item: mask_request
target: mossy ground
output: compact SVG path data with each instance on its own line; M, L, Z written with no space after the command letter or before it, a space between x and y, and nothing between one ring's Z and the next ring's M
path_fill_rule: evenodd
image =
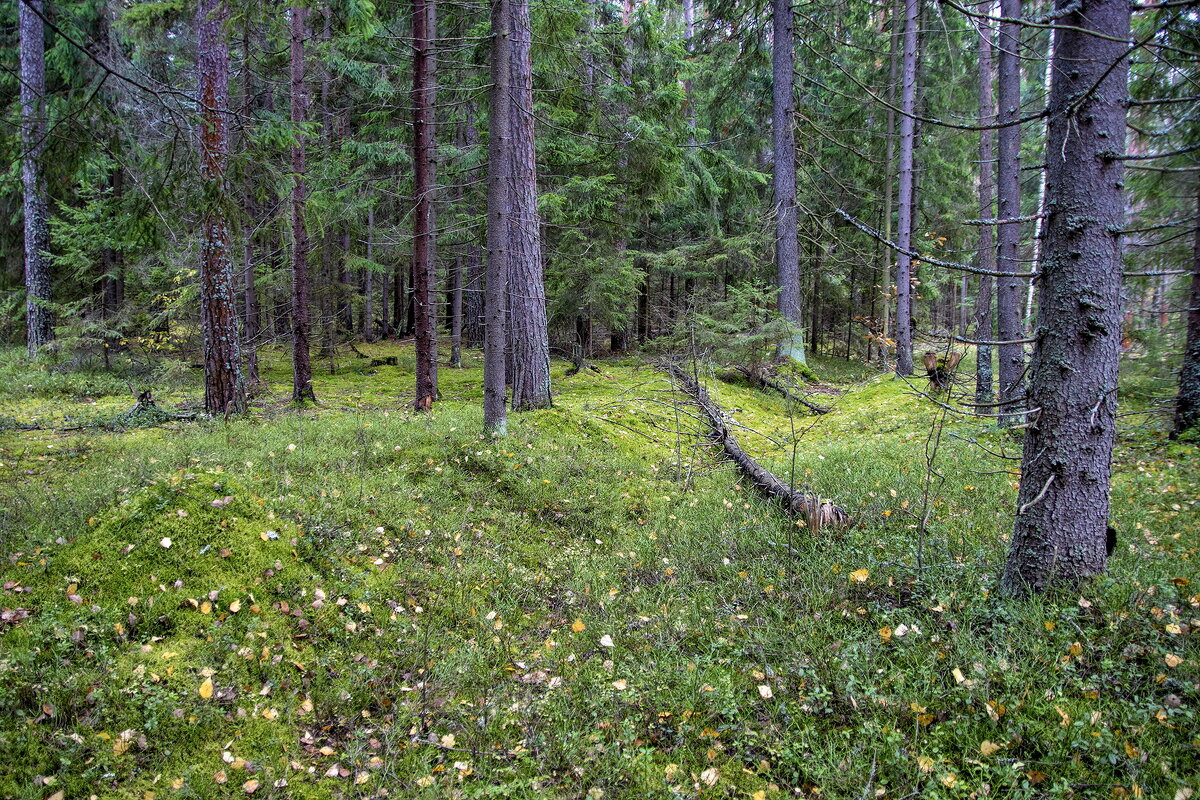
M399 355L399 366L368 369L355 357L315 363L318 407L291 408L286 357L263 353L269 390L242 421L179 422L116 434L99 428L0 432L0 543L4 557L0 606L30 612L0 625L0 797L164 797L291 797L1171 797L1197 785L1200 609L1196 564L1199 461L1194 444L1169 444L1152 416L1122 417L1113 511L1122 542L1107 575L1078 591L1017 604L995 595L1014 508L1016 437L977 420L953 417L891 378L848 371L829 416L791 415L778 397L709 378L746 448L780 473L851 508L862 522L849 532L811 531L786 521L719 465L659 373L626 361L567 378L555 364L556 408L512 417L508 439L480 438L481 360L468 351L465 370L440 369L442 398L432 415L412 414L412 350L391 343L361 348L370 355ZM0 417L51 424L118 413L132 404L124 382L98 375L48 375L21 365L14 350L1 357ZM175 403L197 395L187 379L159 395ZM1125 382L1145 389L1154 368L1133 364ZM838 372L814 359L825 380Z

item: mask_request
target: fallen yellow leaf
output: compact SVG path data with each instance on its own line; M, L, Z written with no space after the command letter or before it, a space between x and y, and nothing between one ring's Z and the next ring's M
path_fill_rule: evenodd
M206 699L212 698L214 691L214 685L211 678L206 678L200 685L198 691L201 698Z

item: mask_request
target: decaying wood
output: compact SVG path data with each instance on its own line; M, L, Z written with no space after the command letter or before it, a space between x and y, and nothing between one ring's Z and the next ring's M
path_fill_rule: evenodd
M751 480L762 495L781 506L787 514L804 518L813 532L828 526L845 529L853 523L847 511L828 500L813 494L796 490L773 473L759 464L743 450L728 428L723 411L709 396L705 388L700 385L678 365L671 363L663 367L684 393L688 395L704 415L710 428L710 439L721 446L726 456L735 463L741 473Z
M825 414L831 412L831 408L814 403L803 396L794 392L786 385L779 380L762 373L757 373L743 366L737 366L736 370L745 377L753 384L759 387L773 390L781 394L785 399L802 405L817 414Z

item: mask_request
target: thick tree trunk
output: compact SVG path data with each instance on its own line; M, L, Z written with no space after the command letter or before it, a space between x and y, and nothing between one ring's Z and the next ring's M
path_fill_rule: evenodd
M488 150L487 260L484 357L484 429L489 434L503 436L507 432L506 379L508 264L511 248L512 202L512 161L507 155L512 146L512 76L510 66L512 29L511 4L521 0L491 0L492 52Z
M436 0L413 0L414 65L413 72L414 199L413 250L414 299L416 316L416 411L427 411L431 409L437 393L437 308L434 295L435 275L434 249L435 241L436 153L434 106L436 90Z
M1083 0L1081 8L1063 17L1056 32L1054 72L1049 106L1046 240L1038 306L1037 344L1031 364L1029 398L1031 423L1024 442L1017 516L1002 586L1009 594L1022 595L1098 574L1105 569L1112 450L1115 437L1122 258L1120 235L1124 217L1123 164L1118 155L1124 153L1128 64L1124 58L1130 33L1130 7L1126 0ZM1061 9L1069 0L1057 0Z
M899 156L898 227L897 236L900 249L908 252L912 251L915 128L913 116L916 106L916 90L919 0L905 0L905 22L903 52ZM912 259L904 251L897 254L897 303L895 324L897 356L896 373L905 376L913 374L912 285Z
M293 401L298 402L306 400L316 401L312 385L309 340L309 307L308 240L305 216L307 189L305 179L306 144L302 126L307 116L307 100L304 83L304 43L307 37L308 7L291 6L290 43L291 120L295 139L291 154L293 178L291 217L293 236L292 261Z
M514 369L511 378L513 411L523 411L548 407L552 404L547 314L537 204L537 186L533 108L531 47L532 35L528 0L511 0L507 5L510 15L509 57L511 106L509 147L506 156L511 162L511 209L508 269L511 342Z
M797 228L795 150L793 118L794 104L794 16L791 0L773 0L772 9L773 36L772 51L773 94L772 145L774 161L773 182L775 217L775 257L779 292L778 307L781 315L797 328L790 342L781 348L781 355L803 363L805 359L803 336L799 329L802 322L800 289L798 232Z
M245 388L240 369L240 351L229 230L224 211L225 179L229 146L228 121L228 89L229 51L224 28L228 20L228 10L223 0L200 0L197 11L198 50L197 61L200 112L200 167L203 186L203 209L199 276L202 347L204 366L205 410L208 414L227 416L244 412L246 408Z
M1020 218L1020 127L1015 124L1021 113L1019 49L1021 26L1018 22L1000 22L998 41L998 78L997 85L999 112L998 150L997 175L997 213L1000 220ZM1014 413L1022 406L1024 361L1024 347L1021 343L998 345L1001 411L1000 424L1011 425L1021 421L1022 415ZM997 314L999 338L1003 341L1014 342L1022 338L1020 278L1006 277L997 279ZM1018 253L1020 241L1020 223L1009 222L998 225L998 272L1018 273ZM1022 0L1000 0L1001 17L1018 20L1022 12Z
M1194 232L1192 273L1187 308L1187 324L1186 343L1182 367L1180 372L1179 387L1172 435L1175 437L1190 429L1200 426L1200 222ZM1197 213L1200 218L1200 180L1197 184Z
M981 25L979 45L979 118L981 127L994 123L996 114L993 96L992 35L989 28ZM981 219L994 219L994 132L985 128L980 132L979 205ZM993 382L993 351L991 345L981 344L977 346L976 377L976 401L979 405L979 413L989 413L994 399ZM975 335L979 341L993 340L993 275L980 275L975 314ZM984 270L995 270L995 252L993 228L984 224L979 231L977 266ZM990 1L980 10L986 16L990 16L994 3Z
M34 358L39 348L54 340L54 323L51 308L51 268L47 253L50 243L49 237L46 182L42 160L47 128L45 96L45 58L44 25L40 16L43 6L42 0L19 0L19 53L24 233L24 262L27 326L27 350L29 358Z

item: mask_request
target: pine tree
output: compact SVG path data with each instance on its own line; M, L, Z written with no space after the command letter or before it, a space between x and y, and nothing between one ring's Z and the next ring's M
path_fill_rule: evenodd
M293 398L295 402L316 401L313 388L309 348L309 310L308 237L305 217L307 192L305 177L306 161L306 148L304 126L307 115L307 96L304 84L304 44L308 35L307 27L308 7L295 5L290 7L290 63L291 119L294 139L291 150L291 160L293 185L291 195L292 257L292 296L291 300L293 375Z
M223 0L200 0L197 11L198 52L197 67L199 88L201 171L204 187L204 207L201 225L200 291L202 347L204 360L205 410L212 415L227 416L244 412L246 408L245 386L240 367L240 353L229 229L224 210L226 199L225 175L229 156L228 109L229 50L225 30L228 20L228 10Z
M435 123L436 67L436 0L413 0L414 59L413 64L413 139L414 191L413 244L413 286L416 317L416 411L429 411L437 394L437 315L434 293L436 271L434 259L435 235L436 164Z
M1123 163L1120 159L1125 138L1130 8L1126 0L1084 0L1078 9L1064 15L1056 32L1047 145L1047 223L1036 332L1038 342L1031 363L1028 399L1031 422L1024 441L1016 520L1002 585L1009 594L1022 595L1101 573L1105 567L1112 451L1115 438L1122 259L1121 238L1124 219Z

